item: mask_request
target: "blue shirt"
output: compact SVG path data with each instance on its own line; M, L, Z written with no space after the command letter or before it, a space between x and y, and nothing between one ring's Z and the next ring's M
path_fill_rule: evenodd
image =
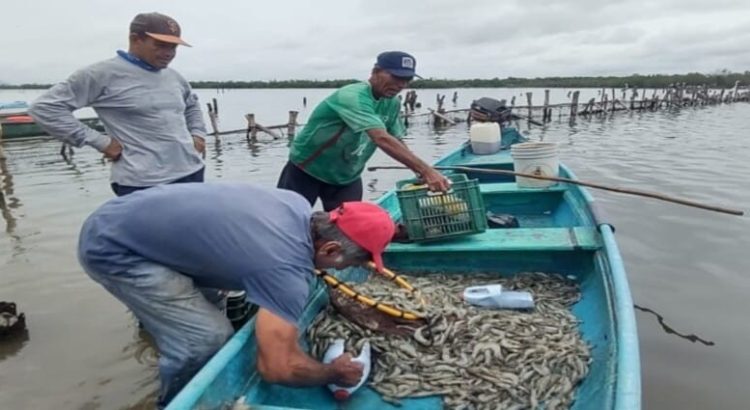
M314 275L314 250L310 229L311 207L305 199L295 192L240 183L184 183L159 186L110 200L94 212L84 223L79 240L79 257L85 265L99 272L118 274L146 260L164 265L192 278L198 286L246 290L249 300L294 324L302 314Z

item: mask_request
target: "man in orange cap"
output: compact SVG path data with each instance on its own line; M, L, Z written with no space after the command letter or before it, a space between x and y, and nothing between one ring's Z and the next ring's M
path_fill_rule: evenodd
M113 161L111 171L111 188L119 196L160 184L182 182L203 182L204 164L201 157L205 149L206 130L197 96L193 93L189 84L179 73L167 67L175 56L178 45L189 46L181 37L181 28L173 18L158 13L144 13L136 15L130 25L129 51L118 50L116 57L86 67L75 72L66 80L52 87L32 104L29 113L48 133L73 146L91 145ZM72 112L82 107L92 107L97 113L107 133L100 133L77 120Z
M260 307L255 324L257 347L257 370L267 382L296 386L333 385L354 386L361 378L363 367L346 354L329 364L321 363L307 355L298 344L300 319L307 303L311 284L315 281L314 268L344 268L372 261L382 270L382 254L393 236L395 227L388 213L373 203L347 202L331 212L313 211L307 199L291 191L237 183L163 185L112 200L104 204L87 219L81 230L78 251L79 260L87 273L130 309L155 339L160 352L159 367L161 382L160 405L166 405L233 333L229 320L195 286L245 290L248 300ZM212 198L205 202L194 198Z

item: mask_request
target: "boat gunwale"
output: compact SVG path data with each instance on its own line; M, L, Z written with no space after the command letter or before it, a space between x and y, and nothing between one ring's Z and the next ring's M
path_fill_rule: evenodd
M610 316L613 321L614 339L612 343L615 355L613 377L610 402L615 410L636 410L641 408L641 388L639 351L636 322L632 299L622 258L614 236L614 228L604 221L599 220L595 214L596 202L587 189L570 184L569 189L578 191L591 213L592 223L602 237L601 255L606 266L601 267L606 290L609 295L606 300L611 312ZM254 333L255 318L251 318L227 343L193 378L168 406L166 410L191 409L198 403L202 396L235 356L239 353ZM468 147L466 142L434 162L439 165ZM566 165L560 164L561 169L572 179L576 179L575 175ZM311 294L311 301L315 299L324 288L314 288ZM375 201L380 203L393 193L391 189ZM264 405L252 405L261 409ZM283 407L290 410L295 409L291 407Z

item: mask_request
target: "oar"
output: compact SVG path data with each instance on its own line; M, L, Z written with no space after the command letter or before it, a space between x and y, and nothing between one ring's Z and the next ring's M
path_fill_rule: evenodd
M459 166L435 166L434 168L440 170L449 170L478 173L508 175L518 176L535 179L569 183L583 186L615 192L652 198L683 205L722 213L741 216L745 214L743 211L737 210L711 205L703 204L695 201L677 198L657 193L641 190L608 186L600 184L567 178L536 175L506 170L488 169ZM408 169L407 167L401 166L376 166L367 168L370 171L381 169Z

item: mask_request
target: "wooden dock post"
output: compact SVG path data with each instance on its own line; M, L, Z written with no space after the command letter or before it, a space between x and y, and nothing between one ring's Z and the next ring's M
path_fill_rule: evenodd
M592 112L595 105L595 98L592 97L583 108L582 113L584 115L590 115Z
M527 101L528 105L528 118L531 119L533 115L532 106L532 92L526 92Z
M216 137L218 137L219 133L218 126L218 116L215 110L215 106L212 106L211 103L207 103L209 120L213 131L212 134ZM215 103L215 98L214 101Z
M246 121L247 119L247 124L246 139L256 140L257 138L257 128L254 114L250 113L245 115Z
M550 91L549 89L545 89L545 93L543 111L543 116L542 123L551 121L551 110L549 107L549 97Z
M571 109L570 113L571 119L571 120L576 118L578 111L578 100L580 92L581 91L575 91L572 96Z
M740 81L738 79L735 83L734 88L732 95L733 99L732 101L734 102L738 101L739 93L738 93Z
M601 101L602 105L602 113L605 114L606 114L608 105L608 95L604 89L603 89Z
M289 113L289 120L287 129L287 133L289 137L293 137L295 134L296 120L298 115L298 111L290 110Z
M219 114L217 99L215 98L212 99L213 107L213 111L216 117L218 118Z

